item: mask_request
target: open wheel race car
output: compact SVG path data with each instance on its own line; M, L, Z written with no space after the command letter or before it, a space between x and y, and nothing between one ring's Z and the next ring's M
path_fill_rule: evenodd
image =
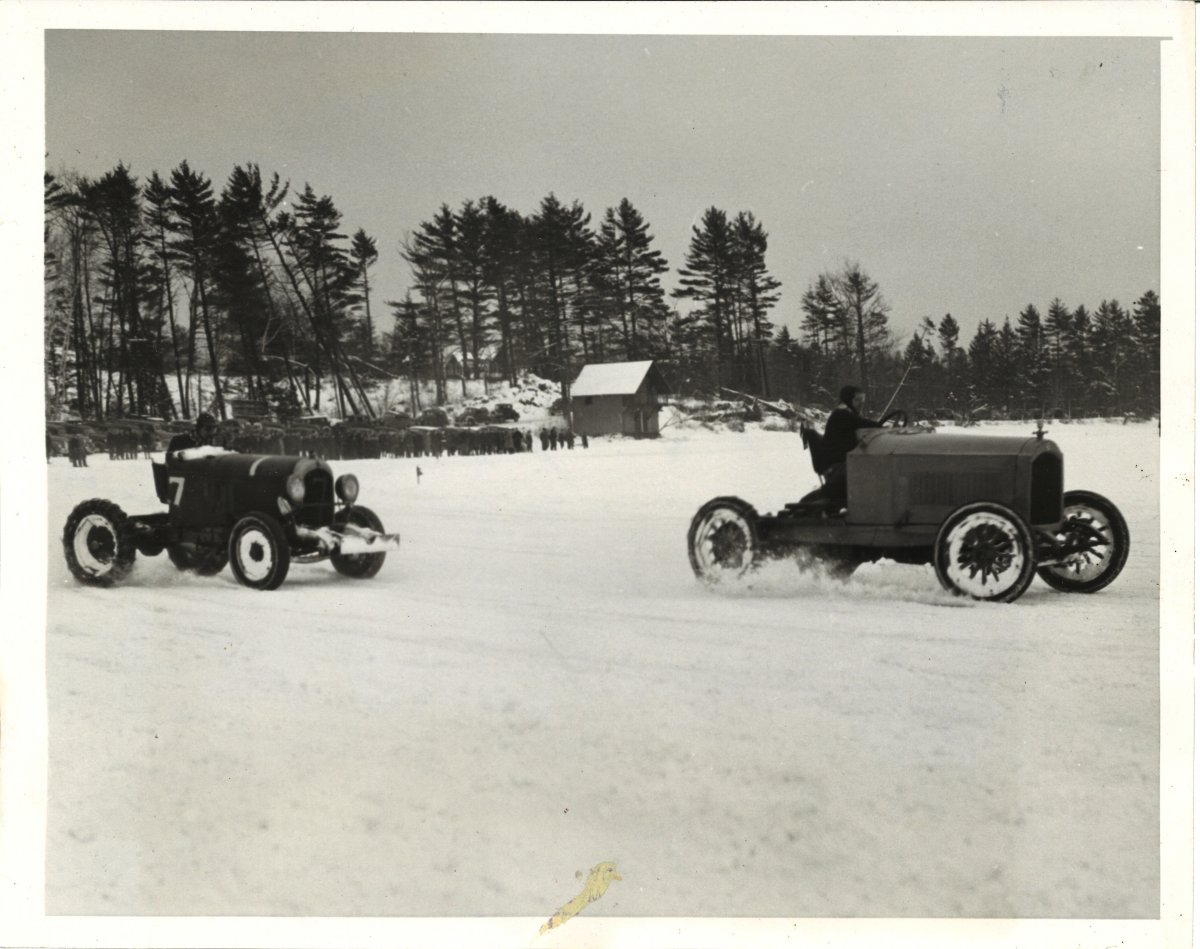
M885 558L907 564L932 564L943 587L978 600L1012 602L1027 590L1035 573L1056 590L1090 594L1110 585L1123 569L1129 550L1129 529L1115 505L1097 493L1079 490L1063 492L1063 455L1039 428L1031 437L935 433L933 429L909 428L901 411L895 426L860 431L859 444L846 457L847 494L844 506L813 493L772 515L759 515L749 503L732 496L710 500L694 516L688 532L688 555L697 578L714 585L743 576L767 558L796 558L803 569L816 564L838 577L849 577L859 564ZM818 475L826 469L820 433L805 428L801 433Z
M388 551L399 548L399 534L387 534L374 511L357 504L358 482L354 475L345 474L335 480L328 464L315 458L242 454L204 447L168 455L166 463L152 463L156 492L167 511L131 516L110 500L92 499L79 503L67 518L62 539L67 565L79 582L108 587L127 577L138 553L153 557L165 551L177 569L214 576L228 564L238 582L255 590L277 589L286 578L291 562L308 563L329 559L338 574L365 579L378 574Z

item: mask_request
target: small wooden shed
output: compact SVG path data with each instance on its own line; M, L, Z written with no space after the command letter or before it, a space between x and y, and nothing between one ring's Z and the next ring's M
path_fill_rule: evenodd
M574 432L587 435L620 434L642 437L659 435L659 411L669 391L665 380L653 360L617 363L589 364L583 368L571 388L571 407Z

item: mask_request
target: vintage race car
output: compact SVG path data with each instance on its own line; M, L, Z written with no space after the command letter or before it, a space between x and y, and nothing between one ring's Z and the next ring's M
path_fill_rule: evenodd
M356 503L360 487L355 476L347 473L335 479L327 462L307 457L244 454L202 447L168 455L164 463L152 462L156 492L167 511L131 516L110 500L92 499L78 504L67 519L62 538L67 565L78 581L106 587L127 577L138 553L151 557L165 551L176 568L212 576L229 564L238 583L259 590L276 589L284 581L292 561L307 563L328 559L342 576L371 578L381 569L387 552L399 548L399 535L386 533L376 513Z
M859 564L885 558L908 564L932 564L944 588L981 600L1011 602L1027 591L1035 573L1056 590L1091 594L1109 585L1123 569L1129 550L1129 532L1121 513L1108 499L1087 490L1063 491L1063 452L1039 429L1029 437L949 433L903 425L860 431L859 444L846 457L846 505L826 501L816 492L772 515L759 515L751 505L736 497L720 497L706 503L695 516L688 531L688 553L698 578L713 585L742 576L766 558L796 557L803 569L819 564L834 576L847 577ZM802 432L818 475L825 470L820 434L808 429Z

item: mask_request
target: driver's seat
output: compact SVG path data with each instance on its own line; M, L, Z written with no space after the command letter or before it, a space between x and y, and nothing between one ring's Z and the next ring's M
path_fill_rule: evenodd
M825 481L824 474L830 465L824 444L824 437L820 432L806 425L801 425L800 432L803 446L809 452L813 469L822 485Z

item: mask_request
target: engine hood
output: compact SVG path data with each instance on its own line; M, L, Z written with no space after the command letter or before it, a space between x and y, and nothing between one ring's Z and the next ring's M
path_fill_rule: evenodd
M1012 457L1034 455L1049 451L1061 456L1061 451L1053 441L1035 436L1004 436L981 434L953 433L927 428L866 430L861 436L857 452L868 455L969 456Z
M195 457L185 454L169 466L172 471L181 470L187 472L204 473L213 478L228 479L273 478L285 481L292 474L303 475L316 468L332 473L329 465L322 460L304 456L268 455L248 454L233 452L222 452Z

